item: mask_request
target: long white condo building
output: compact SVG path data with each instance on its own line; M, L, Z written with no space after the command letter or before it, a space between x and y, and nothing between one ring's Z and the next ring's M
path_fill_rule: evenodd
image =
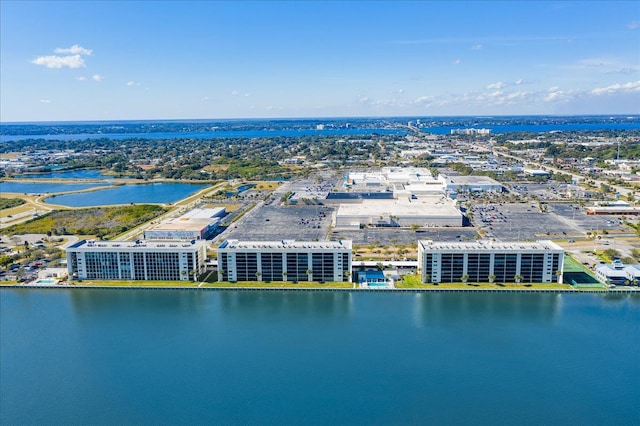
M251 281L334 282L351 281L352 245L350 240L320 242L309 242L289 240L273 241L248 241L226 240L218 248L218 273L220 281Z
M436 242L428 240L418 242L418 267L421 271L423 283L445 283L466 281L471 282L508 282L539 283L561 282L564 256L564 250L556 244L550 241L524 242L500 242L486 241L464 242Z
M101 280L158 280L197 281L198 277L205 272L206 248L208 242L201 240L170 242L152 242L139 240L134 242L81 240L67 248L67 262L69 277L73 279L84 280L90 279Z

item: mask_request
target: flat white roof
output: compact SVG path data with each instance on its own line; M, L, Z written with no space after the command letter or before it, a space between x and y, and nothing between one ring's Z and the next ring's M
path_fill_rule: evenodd
M342 204L338 207L337 216L387 216L392 215L402 217L412 216L421 217L431 216L436 217L451 216L460 217L461 213L455 206L454 202L443 196L419 196L418 199L414 199L410 200L409 197L402 197L398 199L384 200L364 200L359 204Z
M470 242L435 242L431 240L422 240L418 242L425 250L441 250L445 251L449 250L464 251L486 250L509 251L542 250L559 250L563 251L563 249L555 243L549 240L543 240L532 242L519 241L515 242L498 242L487 240L482 240Z
M205 208L207 209L200 208L196 208L191 210L179 217L181 218L204 219L212 218L221 214L225 211L225 207L216 207L214 208Z
M628 206L593 206L586 209L588 210L596 212L600 211L605 212L636 212L640 211L640 207Z
M82 251L91 251L103 249L124 249L128 250L137 249L163 251L161 250L174 251L181 249L190 249L195 250L207 245L207 241L203 240L195 240L193 243L189 242L166 242L142 240L132 241L101 241L83 240L70 246L69 249L78 249Z
M218 218L190 218L180 217L178 218L169 219L149 228L148 231L200 231L221 220Z
M352 240L328 241L323 242L311 241L281 240L279 241L249 241L227 240L219 246L219 249L223 249L227 248L232 249L285 249L290 248L297 249L301 249L305 248L310 249L352 249Z

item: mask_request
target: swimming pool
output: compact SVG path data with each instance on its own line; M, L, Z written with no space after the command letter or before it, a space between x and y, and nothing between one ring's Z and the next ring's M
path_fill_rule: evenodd
M377 283L371 282L373 283L367 283L367 287L385 288L389 288L390 287L389 283L385 283L379 282L381 283Z
M36 280L33 284L40 285L52 285L57 283L58 281L57 279L53 278L48 278L44 279L40 279Z

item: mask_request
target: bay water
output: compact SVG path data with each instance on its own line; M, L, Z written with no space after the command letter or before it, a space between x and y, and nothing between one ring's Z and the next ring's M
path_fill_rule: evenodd
M368 424L638 424L640 409L637 398L640 381L640 303L639 295L446 293L281 292L165 290L67 290L0 289L0 423L5 424Z

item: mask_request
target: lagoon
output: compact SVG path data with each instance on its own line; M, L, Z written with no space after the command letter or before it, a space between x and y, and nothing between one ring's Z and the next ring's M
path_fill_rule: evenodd
M72 184L60 183L40 183L24 182L2 181L0 184L0 193L3 193L40 194L67 192L77 191L92 188L109 185L108 183L76 183Z
M635 424L640 416L636 395L640 381L640 302L637 295L446 293L267 292L175 290L54 290L0 289L0 376L2 421L7 424L137 424L547 424Z
M161 183L141 184L133 184L117 186L107 189L94 191L89 193L70 194L50 197L46 199L47 202L72 207L102 206L104 205L152 203L171 203L185 198L211 185L205 184L199 184L165 182Z

